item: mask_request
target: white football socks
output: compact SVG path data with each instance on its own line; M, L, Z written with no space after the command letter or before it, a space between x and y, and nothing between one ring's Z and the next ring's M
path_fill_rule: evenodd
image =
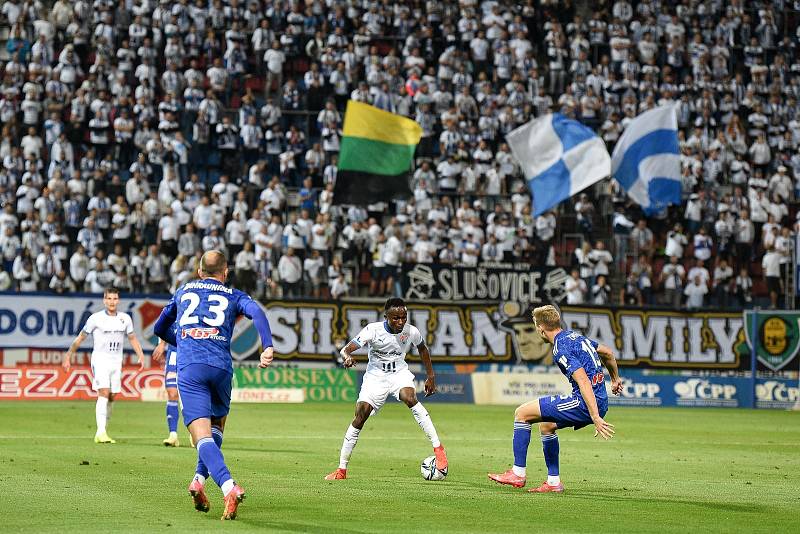
M426 435L431 442L433 447L436 448L441 445L438 435L428 412L421 403L418 403L411 408L413 414L415 419Z
M235 484L234 480L233 479L229 479L221 485L221 489L225 497L226 496L227 496L233 488Z
M108 411L108 407L109 403L107 398L102 396L98 396L96 403L96 416L97 434L101 434L106 432L106 428L107 420L109 416Z
M113 401L109 401L107 402L106 415L106 424L107 426L110 422L112 415L114 402Z
M522 467L514 465L512 468L512 472L516 475L523 478L526 478L526 467Z
M558 475L552 476L554 475L548 475L547 480L547 484L551 486L556 486L560 484L560 476Z
M357 443L359 434L361 430L350 425L345 434L341 450L339 468L342 469L346 469L353 450Z

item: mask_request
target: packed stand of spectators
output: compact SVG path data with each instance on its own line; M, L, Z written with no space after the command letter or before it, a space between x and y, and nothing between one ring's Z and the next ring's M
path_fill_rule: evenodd
M100 292L109 283L131 291L169 292L192 276L202 251L218 247L229 254L238 285L262 296L343 296L362 290L374 296L394 292L401 262L524 262L571 266L555 235L571 220L569 208L532 218L530 196L503 136L534 117L556 110L596 128L611 149L631 117L654 106L674 102L679 105L685 205L647 218L608 182L576 200L576 226L586 239L571 256L576 270L568 286L570 302L700 305L710 303L686 263L693 258L702 263L700 285L720 303L750 300L763 256L770 289L781 283L767 251L784 263L796 177L800 175L798 99L797 14L780 2L637 2L591 2L592 14L583 18L571 2L418 1L414 2L296 2L220 0L58 1L48 10L38 1L7 0L0 11L10 30L0 89L0 204L0 248L3 254L2 289ZM409 200L354 207L333 196L344 106L349 98L415 119L423 128ZM603 206L620 205L611 230L602 233Z

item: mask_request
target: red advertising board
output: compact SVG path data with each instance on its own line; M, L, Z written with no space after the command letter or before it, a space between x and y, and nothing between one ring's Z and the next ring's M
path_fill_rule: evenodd
M10 349L0 350L0 400L16 400L91 399L96 398L96 394L92 389L92 374L89 365L91 353L82 351L78 353L70 370L66 372L61 366L66 351L50 349ZM162 368L153 368L141 370L133 363L137 358L133 355L126 355L121 377L121 392L117 395L118 399L140 400L142 388L163 389L164 384Z

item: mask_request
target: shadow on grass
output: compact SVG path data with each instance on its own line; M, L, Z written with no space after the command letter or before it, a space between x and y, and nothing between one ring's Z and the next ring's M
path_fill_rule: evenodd
M333 527L312 522L289 522L279 521L261 520L254 518L238 518L235 523L240 523L249 527L254 527L264 531L301 532L324 532L328 534L340 533L345 534L362 534L366 532L375 531L368 528L364 530L358 530L342 528L338 526Z
M768 513L773 509L769 506L757 504L742 504L714 501L688 500L665 497L642 496L632 495L622 495L617 492L611 493L591 492L568 493L569 498L578 500L605 501L616 503L625 502L641 503L653 505L675 505L692 506L712 510L717 510L741 513Z

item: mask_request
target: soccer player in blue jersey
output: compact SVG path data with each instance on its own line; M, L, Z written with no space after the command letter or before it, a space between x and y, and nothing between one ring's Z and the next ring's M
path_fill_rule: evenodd
M238 507L246 494L231 476L220 449L226 420L229 410L233 372L230 345L236 319L242 315L252 319L259 334L264 349L260 356L260 367L266 367L272 362L273 352L271 332L267 318L260 306L242 291L226 287L224 283L228 275L227 261L223 253L214 250L205 252L201 258L198 273L200 279L188 282L178 289L161 314L154 327L155 334L168 343L177 346L178 386L183 406L183 417L198 453L196 473L188 488L196 510L207 512L210 506L204 490L204 483L209 474L220 487L224 495L223 520L235 519ZM172 328L177 320L177 331Z
M169 435L163 442L164 445L170 447L178 447L180 446L177 434L177 429L179 414L179 396L177 386L177 347L168 344L162 339L151 355L153 360L158 363L164 362L164 384L167 395L166 410L166 417Z
M553 359L572 385L572 394L566 395L542 397L519 406L515 411L513 441L514 464L512 469L500 474L488 474L489 478L499 483L522 488L526 483L526 456L531 437L531 425L538 422L548 474L547 479L541 486L527 490L532 493L564 492L564 488L559 475L559 444L556 431L561 428L572 427L577 430L592 423L595 427L595 436L611 439L615 432L614 426L603 419L608 409L608 399L605 387L603 365L608 369L612 382L612 392L618 396L622 390L622 383L612 349L570 330L562 330L560 313L553 305L547 305L534 309L533 320L539 334L553 345Z

